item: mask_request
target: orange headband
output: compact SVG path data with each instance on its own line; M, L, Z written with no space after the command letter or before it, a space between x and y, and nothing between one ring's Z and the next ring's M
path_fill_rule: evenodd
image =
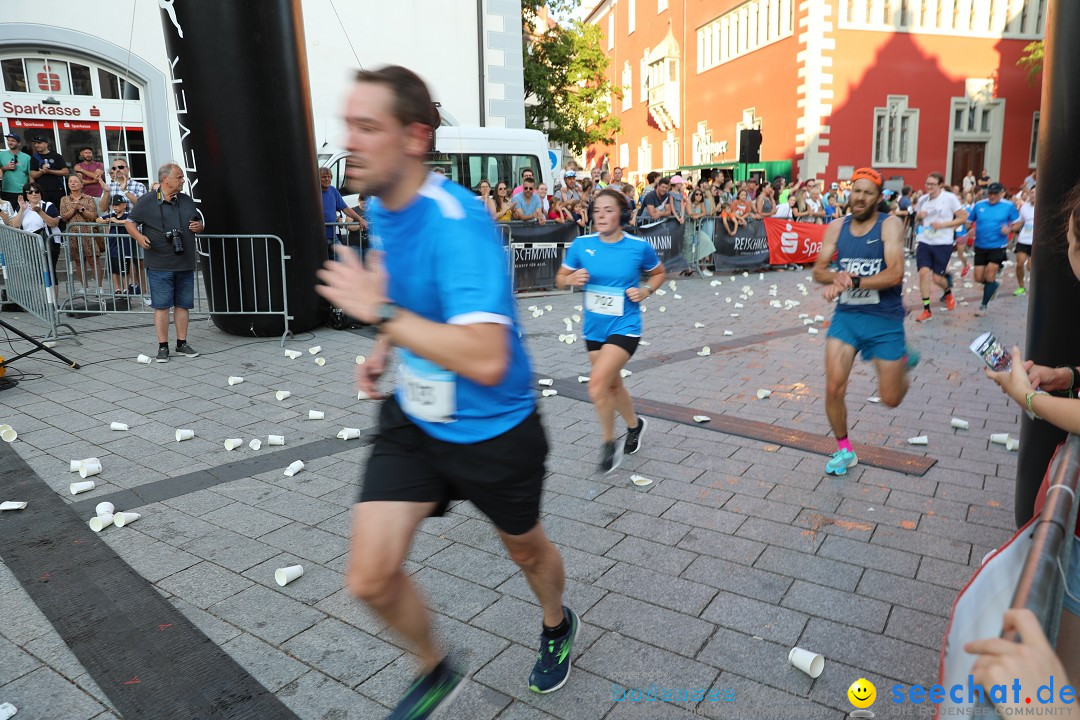
M881 190L883 186L883 177L879 172L869 167L864 167L855 170L851 177L852 183L860 179L866 179L874 184Z

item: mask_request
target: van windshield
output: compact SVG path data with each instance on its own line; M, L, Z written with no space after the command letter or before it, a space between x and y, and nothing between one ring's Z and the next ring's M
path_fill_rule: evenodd
M475 154L456 154L434 153L425 161L431 170L440 166L448 178L475 191L481 180L487 180L493 187L501 181L505 182L512 188L520 184L521 172L526 169L532 169L536 178L542 178L540 159L534 155L479 153Z

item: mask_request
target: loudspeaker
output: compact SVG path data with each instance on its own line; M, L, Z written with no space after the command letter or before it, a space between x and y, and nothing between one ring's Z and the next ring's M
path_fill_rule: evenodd
M760 130L754 129L744 129L740 131L740 144L739 163L760 163L760 148L762 140L762 134Z

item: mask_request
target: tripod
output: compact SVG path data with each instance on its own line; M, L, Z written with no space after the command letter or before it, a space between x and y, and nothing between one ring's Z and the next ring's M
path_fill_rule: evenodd
M44 351L52 355L66 364L72 369L79 369L80 365L37 340L27 335L0 318L0 327L17 335L34 346L31 350L17 355L0 363L0 368L5 368L11 363L40 351Z

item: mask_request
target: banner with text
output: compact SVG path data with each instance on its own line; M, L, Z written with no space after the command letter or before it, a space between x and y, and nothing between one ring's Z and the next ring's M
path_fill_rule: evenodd
M504 227L508 228L511 249L513 253L514 283L514 291L554 288L556 275L566 251L578 234L578 226L574 224L547 223L541 226L535 223L507 223Z
M763 221L768 241L770 263L774 265L814 263L822 248L824 235L827 225L803 223L767 218Z
M682 254L685 226L674 219L669 219L643 227L624 226L624 232L648 240L652 245L664 266L666 272L676 272L689 268L688 262Z
M770 257L769 244L764 225L760 220L751 220L745 225L739 226L734 235L729 235L724 228L723 223L718 220L714 223L713 243L716 249L714 256L714 263L717 268L748 268L768 266Z

